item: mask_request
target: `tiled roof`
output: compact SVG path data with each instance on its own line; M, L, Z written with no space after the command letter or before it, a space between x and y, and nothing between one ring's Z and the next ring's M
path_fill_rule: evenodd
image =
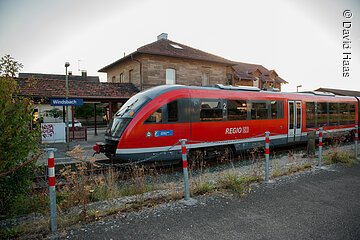
M282 78L278 76L278 77L275 78L275 81L281 83L285 83L283 84L289 83L283 79Z
M327 92L333 93L337 95L348 96L360 96L360 91L347 90L337 89L323 88L319 88L314 91Z
M99 70L99 72L106 72L108 68L109 68L123 61L128 59L137 54L147 54L164 56L195 60L224 64L230 66L237 64L237 63L229 60L206 52L175 42L171 41L167 39L161 39L141 47L131 54L124 57Z
M251 73L255 72L257 69L264 75L269 75L270 71L261 65L257 64L245 63L241 62L237 62L237 65L232 67L237 71L241 71L244 72Z
M127 99L139 92L139 91L133 84L129 83L118 83L98 82L100 83L86 81L82 80L69 80L69 97L75 97L87 99ZM23 78L16 78L19 89L19 94L25 96L40 98L65 97L65 80L45 79Z
M253 76L249 74L248 73L235 71L234 73L235 75L236 76L240 79L251 80L255 80L253 81L257 80L256 77Z
M272 82L276 81L268 76L262 75L259 77L261 81L266 82Z
M32 73L31 73L19 73L19 78L29 78L44 79L48 79L65 80L65 75L53 74ZM86 76L72 75L68 75L68 79L71 80L75 80L79 81L80 80L84 80L92 82L100 82L99 77L97 76L90 76L84 75Z
M246 77L257 70L259 70L260 71L262 75L258 78L263 81L267 81L271 82L275 81L281 83L289 83L280 77L277 77L274 79L269 78L271 71L275 71L273 70L269 70L263 66L258 64L245 63L241 62L237 62L237 65L233 66L232 67L237 75L239 76L243 76L242 75ZM249 78L245 78L243 79L247 79Z

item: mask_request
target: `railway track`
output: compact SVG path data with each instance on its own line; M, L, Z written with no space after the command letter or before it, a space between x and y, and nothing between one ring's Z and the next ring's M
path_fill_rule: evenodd
M150 163L142 163L139 165L135 163L115 163L108 159L101 159L92 164L89 162L79 162L59 164L55 166L56 178L57 186L61 186L67 183L61 173L62 169L69 169L74 172L78 171L79 166L83 167L86 169L83 174L90 176L100 175L110 171L116 171L119 180L125 181L133 176L131 175L134 168L141 166L143 169L145 175L155 172L162 174L174 174L181 175L182 169L180 162L176 164L167 164L154 162ZM214 168L223 168L230 164L233 165L249 165L253 163L255 159L264 159L264 148L259 148L241 152L239 155L233 156L231 154L228 156L221 155L221 153L214 154L213 159L206 159L202 158L201 154L196 156L189 156L189 168L195 172L199 169L206 169L210 170ZM290 147L280 147L272 148L271 153L272 157L280 158L289 155L297 154L301 153L306 154L306 144L297 144ZM48 187L47 182L47 168L45 165L38 173L35 179L35 189L40 190Z

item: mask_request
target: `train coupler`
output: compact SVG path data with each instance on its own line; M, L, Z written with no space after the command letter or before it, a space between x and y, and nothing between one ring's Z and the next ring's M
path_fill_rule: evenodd
M106 145L103 143L96 143L93 147L94 152L93 156L96 154L105 153Z

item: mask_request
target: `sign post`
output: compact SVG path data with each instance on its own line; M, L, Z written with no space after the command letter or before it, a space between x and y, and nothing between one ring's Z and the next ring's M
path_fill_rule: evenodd
M69 143L70 139L69 128L68 106L71 106L73 110L73 106L82 106L83 104L84 103L82 98L68 98L66 95L66 98L51 98L50 101L50 105L53 106L66 106L66 138L67 148L69 151ZM73 131L74 129L74 122L73 111L72 113L72 117Z

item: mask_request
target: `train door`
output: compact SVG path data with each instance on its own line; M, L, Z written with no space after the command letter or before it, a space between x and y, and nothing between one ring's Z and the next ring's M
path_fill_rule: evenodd
M288 142L300 141L301 139L302 117L302 102L300 101L288 101Z

